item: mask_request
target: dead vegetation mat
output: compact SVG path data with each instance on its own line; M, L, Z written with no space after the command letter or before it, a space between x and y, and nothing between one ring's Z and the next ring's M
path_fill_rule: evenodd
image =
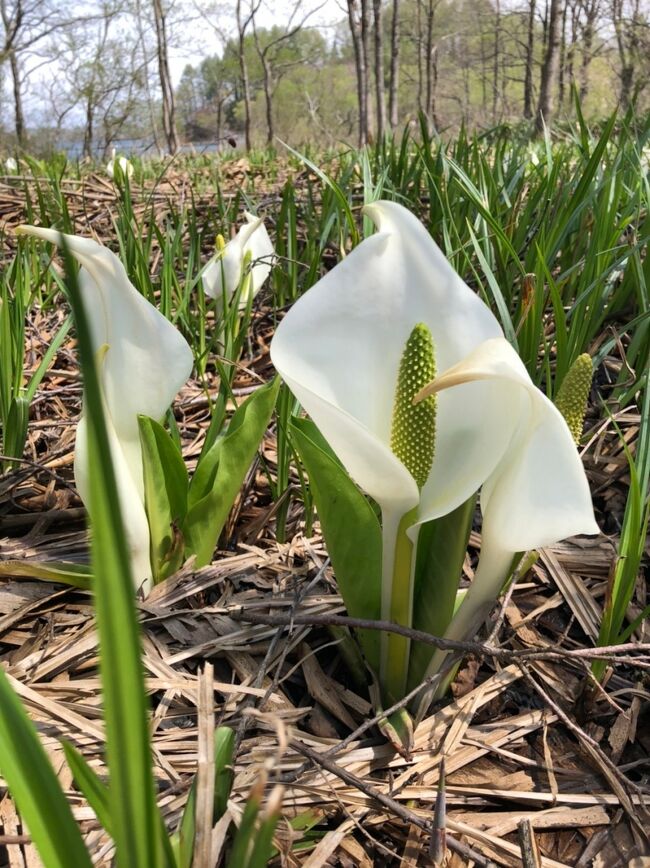
M197 767L198 744L215 723L231 725L239 735L231 813L236 822L253 783L265 774L269 785L284 784L283 815L276 834L277 864L292 866L433 865L431 823L445 763L447 865L601 866L647 865L650 797L649 641L645 626L614 656L602 687L590 680L588 653L594 646L615 554L629 480L623 447L611 423L594 408L589 418L584 458L603 534L597 539L576 538L546 549L483 630L490 642L465 658L449 699L434 706L416 729L412 755L400 756L377 731L366 685L354 682L337 641L323 621L345 612L316 522L307 537L297 478L291 490L286 542L275 538L275 510L266 475L275 469L275 431L269 430L211 565L194 572L190 563L160 586L140 605L153 749L160 803L168 828L176 827ZM100 775L106 774L96 631L91 595L59 585L6 578L0 583L0 651L5 670L35 723L85 834L96 865L111 864L112 844L76 788L59 742L70 739ZM72 480L74 432L80 404L80 382L71 344L61 350L34 401L25 462L0 477L0 560L87 561L88 549L82 508ZM0 791L0 863L21 868L40 864L8 792ZM188 464L197 458L208 420L207 398L195 382L182 392L175 408ZM269 374L267 316L258 310L257 344L235 383L243 395ZM30 366L36 364L62 312L35 313L30 324ZM640 420L632 409L614 415L629 447L633 450ZM648 603L646 580L641 574L631 606L631 617ZM621 359L611 358L599 373L602 390L621 368ZM471 581L481 539L474 531L464 573Z

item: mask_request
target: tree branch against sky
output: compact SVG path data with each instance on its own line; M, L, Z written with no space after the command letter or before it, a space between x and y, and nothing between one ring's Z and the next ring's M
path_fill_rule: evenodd
M574 109L571 94L577 88L587 117L596 119L635 101L640 112L650 107L650 0L363 0L229 0L227 7L212 0L91 0L91 4L62 6L59 0L0 0L0 49L5 97L4 136L10 147L27 145L27 131L43 126L43 140L53 141L73 126L86 153L103 149L106 135L123 133L173 153L181 140L241 140L247 148L282 139L298 145L311 139L330 143L364 143L415 122L421 110L432 132L455 128L461 121L476 128L537 117L537 125L571 118ZM105 21L111 21L102 44L99 34ZM122 54L111 52L121 40Z

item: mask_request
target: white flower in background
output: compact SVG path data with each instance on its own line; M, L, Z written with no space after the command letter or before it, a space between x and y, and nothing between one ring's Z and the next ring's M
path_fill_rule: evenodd
M239 230L234 238L222 247L204 268L201 274L202 282L205 293L216 301L218 305L229 301L235 293L243 277L245 256L250 253L251 265L250 293L254 298L269 275L272 267L272 261L275 251L265 226L263 219L245 211L246 223ZM241 294L240 307L245 307L248 301L248 295Z
M64 237L69 251L80 264L79 283L97 364L115 475L136 588L146 595L152 586L149 527L145 511L142 458L138 422L139 414L161 420L178 392L190 375L193 363L192 352L180 332L132 286L120 260L110 250L91 239L62 234L55 230L22 225L18 231L60 245ZM74 471L76 484L83 502L88 506L90 494L86 423L82 412L76 435Z
M13 157L8 157L5 161L5 168L9 173L13 173L17 172L18 168L18 164L17 160Z
M119 166L122 176L132 179L134 168L131 162L126 157L122 156L116 157L116 151L113 147L111 158L106 166L106 172L111 179L115 179L117 173L115 168Z

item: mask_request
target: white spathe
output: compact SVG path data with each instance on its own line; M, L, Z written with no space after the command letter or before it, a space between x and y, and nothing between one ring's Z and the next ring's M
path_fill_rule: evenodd
M190 347L177 329L131 285L121 261L110 250L91 239L63 234L55 230L22 225L18 230L60 246L63 238L70 252L80 264L79 285L98 367L113 462L125 530L130 550L135 586L145 594L151 589L150 538L144 503L143 467L137 415L145 415L160 421L192 371L193 359ZM82 412L76 436L74 471L76 484L84 504L89 504L89 492L86 424Z
M201 274L202 282L205 293L216 301L218 305L230 300L238 288L243 275L244 259L249 252L251 259L251 273L250 292L254 298L271 272L272 261L275 251L262 218L245 211L246 223L241 227L234 238L226 244L204 268ZM248 295L241 294L240 307L245 307L248 301Z
M131 178L134 172L134 168L132 164L126 157L122 156L116 157L116 151L113 147L111 158L106 166L106 172L111 179L115 179L116 173L116 166L119 166L122 174L125 177Z
M322 432L354 480L379 503L382 510L384 543L383 617L387 614L386 561L393 553L391 541L401 516L417 506L417 521L408 533L415 542L418 525L452 511L486 483L481 500L505 552L548 543L572 534L597 532L584 472L564 420L533 384L513 350L500 362L503 375L467 376L438 392L435 454L430 474L420 493L410 473L390 450L390 433L398 367L408 337L416 323L424 322L432 333L438 371L447 371L477 352L475 370L484 360L479 347L507 344L495 316L458 276L420 222L401 205L382 201L363 209L379 229L295 303L278 328L270 349L273 363ZM508 502L516 493L517 514L510 514ZM559 472L545 470L549 460Z

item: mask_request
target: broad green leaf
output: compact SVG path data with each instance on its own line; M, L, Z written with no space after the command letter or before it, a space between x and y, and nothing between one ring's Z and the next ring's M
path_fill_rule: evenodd
M0 576L10 576L14 578L36 579L42 581L57 582L86 590L90 588L92 579L91 568L85 565L76 565L72 563L52 562L37 562L14 559L0 562Z
M180 528L186 515L189 482L186 468L182 456L175 443L160 424L142 415L139 419L140 439L142 447L145 505L151 536L151 560L154 582L158 583L176 571L182 563L184 546Z
M413 611L413 627L438 637L443 636L453 616L462 569L476 504L476 494L447 515L422 525L418 540L414 588ZM411 690L421 682L435 649L422 643L415 642L411 644L408 686Z
M188 514L182 528L186 541L186 554L195 554L197 568L209 563L227 518L269 422L277 398L280 382L278 377L254 393L236 410L226 431L204 456L190 487ZM205 483L210 479L209 488Z
M99 641L103 704L106 732L111 824L118 868L162 868L169 865L168 843L161 835L161 821L156 803L148 725L148 705L141 659L141 649L130 563L105 420L102 397L88 325L76 276L75 265L64 245L68 290L76 327L87 414L92 541L93 585Z
M67 801L33 724L11 686L4 669L0 666L0 772L5 780L22 818L25 822L43 863L50 868L67 868L71 865L90 868L91 861Z
M324 443L322 436L312 421L305 419L293 419L290 428L293 441L307 472L327 547L342 596L350 616L378 620L381 615L381 563L382 539L379 521L371 505ZM359 631L361 642L369 664L376 671L379 666L379 631Z

